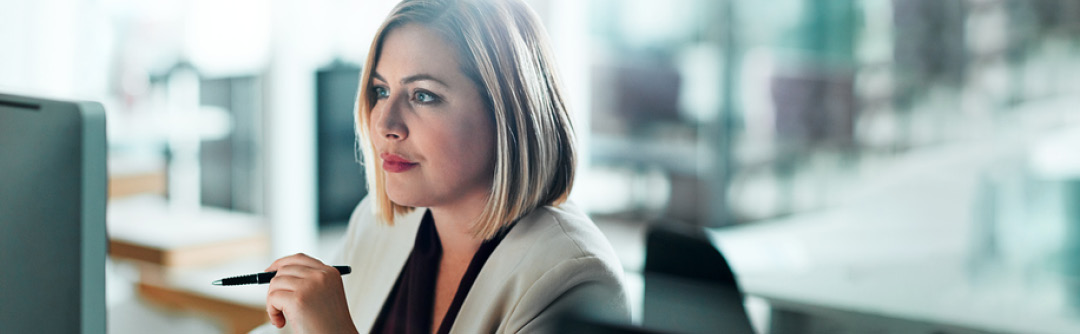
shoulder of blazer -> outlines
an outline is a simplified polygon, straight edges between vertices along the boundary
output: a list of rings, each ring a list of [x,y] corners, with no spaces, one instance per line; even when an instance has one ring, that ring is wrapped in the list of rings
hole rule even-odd
[[[603,275],[604,284],[621,285],[621,266],[610,244],[591,220],[581,211],[570,204],[557,207],[541,207],[523,218],[512,228],[490,257],[482,270],[479,279],[502,286],[496,293],[503,299],[519,299],[539,286],[542,293],[552,294],[552,298],[573,287],[579,279],[590,280]],[[608,282],[607,276],[615,280]]]
[[[622,268],[609,242],[584,212],[569,203],[556,207],[542,207],[519,220],[489,258],[476,281],[458,319],[464,328],[513,332],[528,325],[535,319],[549,310],[549,306],[565,294],[579,286],[601,286],[614,299],[623,300]],[[473,321],[466,317],[477,317]],[[483,327],[492,325],[499,328]]]
[[[587,215],[570,202],[557,207],[545,206],[537,209],[517,222],[517,226],[513,227],[502,242],[497,252],[504,252],[500,256],[519,259],[518,266],[527,265],[536,271],[552,267],[560,262],[568,260],[595,257],[609,264],[618,265],[618,260],[613,249],[607,239]]]

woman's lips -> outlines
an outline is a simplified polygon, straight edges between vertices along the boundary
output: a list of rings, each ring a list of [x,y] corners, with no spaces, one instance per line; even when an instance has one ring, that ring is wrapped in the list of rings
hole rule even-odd
[[[383,169],[388,172],[395,173],[399,173],[407,171],[419,165],[418,163],[412,162],[394,154],[384,153],[379,156],[383,159]]]

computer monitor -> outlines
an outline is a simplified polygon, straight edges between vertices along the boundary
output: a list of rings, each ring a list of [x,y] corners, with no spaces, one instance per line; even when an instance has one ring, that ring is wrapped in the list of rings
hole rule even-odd
[[[105,273],[106,251],[105,212],[107,189],[105,123],[104,108],[98,103],[53,100],[0,93],[0,333],[106,333]]]

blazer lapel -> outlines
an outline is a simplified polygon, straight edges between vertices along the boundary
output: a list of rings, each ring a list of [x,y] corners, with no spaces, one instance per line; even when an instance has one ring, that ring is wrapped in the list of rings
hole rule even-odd
[[[354,322],[361,332],[369,330],[381,311],[386,299],[397,280],[412,250],[420,222],[427,208],[417,208],[411,212],[396,218],[394,225],[390,226],[382,224],[375,226],[377,233],[372,233],[371,238],[366,238],[365,242],[374,243],[374,247],[364,248],[374,250],[372,254],[364,256],[372,256],[371,261],[376,264],[372,268],[374,272],[366,273],[356,273],[362,276],[366,282],[361,283],[361,289],[369,289],[365,295],[373,300],[359,301],[351,305]]]

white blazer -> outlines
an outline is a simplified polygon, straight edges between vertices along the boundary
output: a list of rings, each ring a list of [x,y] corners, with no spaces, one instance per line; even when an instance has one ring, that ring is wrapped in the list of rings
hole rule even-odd
[[[550,332],[560,311],[579,302],[588,302],[593,313],[598,312],[609,320],[630,322],[630,310],[623,282],[622,268],[609,242],[585,213],[570,202],[556,207],[542,206],[518,221],[492,253],[480,272],[463,303],[450,333],[523,333]],[[384,223],[375,215],[370,197],[364,199],[353,212],[338,262],[352,266],[352,274],[343,277],[345,291],[354,324],[360,333],[369,332],[411,252],[418,227],[426,209],[419,208],[408,214],[396,218],[393,227]],[[276,333],[274,326],[264,325],[252,333]]]

